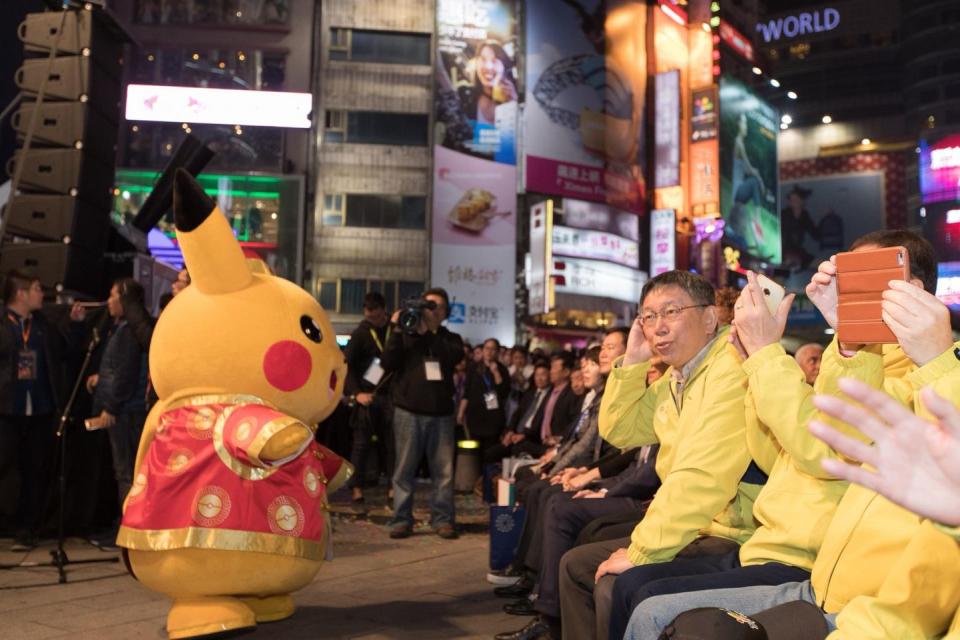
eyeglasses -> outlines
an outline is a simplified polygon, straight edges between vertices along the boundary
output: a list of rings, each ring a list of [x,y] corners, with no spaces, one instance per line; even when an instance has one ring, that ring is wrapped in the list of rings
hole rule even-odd
[[[706,307],[711,306],[706,304],[697,304],[699,305],[677,306],[669,306],[659,312],[648,311],[644,312],[639,315],[639,320],[642,326],[651,326],[655,324],[658,318],[662,318],[665,322],[670,323],[676,322],[684,310],[694,308]]]

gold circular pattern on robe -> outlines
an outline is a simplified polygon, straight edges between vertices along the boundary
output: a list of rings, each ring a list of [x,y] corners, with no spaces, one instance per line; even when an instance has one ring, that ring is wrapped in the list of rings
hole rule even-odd
[[[322,479],[320,473],[315,469],[309,466],[305,468],[303,475],[303,485],[309,496],[313,497],[317,497],[320,493]]]
[[[263,480],[278,471],[279,467],[266,468],[253,466],[246,464],[232,454],[227,448],[225,441],[226,422],[234,412],[245,405],[241,404],[225,407],[217,419],[212,432],[214,450],[223,463],[235,473],[246,480]],[[264,429],[268,429],[269,425],[265,425]]]
[[[143,494],[146,488],[147,483],[147,479],[146,475],[142,473],[138,473],[135,478],[128,495],[128,499],[133,499]]]
[[[213,438],[213,428],[217,418],[217,414],[211,407],[200,407],[188,418],[187,425],[187,431],[194,438],[202,440],[207,440]]]
[[[178,475],[182,473],[187,469],[194,458],[194,453],[187,449],[178,449],[171,453],[168,459],[166,467],[171,474]]]
[[[234,431],[233,439],[236,444],[244,444],[250,437],[256,425],[255,419],[251,418],[247,418],[240,422]]]
[[[267,515],[268,525],[274,534],[292,536],[298,536],[302,533],[305,522],[304,512],[298,501],[288,496],[279,496],[272,501],[268,508]]]
[[[223,523],[230,514],[232,504],[229,495],[223,488],[213,485],[209,485],[198,490],[192,519],[198,524],[204,527],[216,527]]]

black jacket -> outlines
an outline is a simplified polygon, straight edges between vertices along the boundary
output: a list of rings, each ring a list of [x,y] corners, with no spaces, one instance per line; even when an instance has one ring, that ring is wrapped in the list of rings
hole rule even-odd
[[[354,330],[351,335],[350,340],[344,350],[344,354],[348,367],[346,379],[344,385],[344,394],[350,396],[362,392],[371,392],[375,386],[362,378],[376,357],[381,357],[381,348],[373,338],[374,332],[381,345],[385,345],[388,340],[387,336],[389,325],[377,329],[365,319]]]
[[[565,440],[572,429],[576,426],[576,422],[579,416],[583,397],[574,394],[568,383],[557,399],[551,419],[551,434],[562,436]]]
[[[97,384],[94,394],[94,413],[104,410],[116,416],[120,414],[144,409],[147,368],[146,354],[134,330],[128,322],[122,321],[113,327],[106,341],[99,367]]]
[[[521,395],[517,409],[511,417],[510,423],[507,426],[507,430],[511,432],[517,432],[520,422],[526,414],[531,405],[536,400],[537,388],[532,386]],[[535,414],[529,428],[522,431],[525,436],[525,440],[529,442],[541,443],[541,427],[545,411],[546,402],[552,388],[548,386],[544,390],[545,396]]]
[[[500,362],[496,363],[501,376],[501,384],[494,384],[493,377],[488,368],[482,363],[469,367],[465,388],[465,397],[467,401],[466,416],[466,426],[471,436],[475,437],[488,438],[496,436],[502,432],[506,423],[505,411],[510,391],[510,379],[508,369]],[[498,402],[497,408],[492,410],[486,408],[485,395],[489,390],[496,394]]]
[[[652,498],[661,484],[655,468],[659,445],[653,445],[649,450],[646,460],[642,459],[641,449],[636,449],[633,463],[625,470],[615,477],[601,483],[602,486],[608,489],[607,497],[629,497],[642,500]]]
[[[391,383],[392,397],[395,406],[415,414],[435,416],[445,416],[454,414],[454,369],[464,356],[462,339],[458,335],[441,326],[436,333],[428,332],[423,335],[409,335],[395,326],[381,359],[381,364],[386,372],[393,372]],[[426,381],[425,362],[428,358],[439,362],[442,376],[441,381]]]
[[[78,348],[82,339],[83,323],[70,323],[68,308],[57,308],[53,310],[47,308],[31,315],[32,330],[41,340],[46,376],[56,413],[62,411],[67,395],[67,359],[72,348]],[[14,397],[21,337],[19,325],[10,320],[8,309],[3,306],[0,310],[3,327],[0,331],[0,414],[12,414]],[[54,311],[62,312],[58,317]]]

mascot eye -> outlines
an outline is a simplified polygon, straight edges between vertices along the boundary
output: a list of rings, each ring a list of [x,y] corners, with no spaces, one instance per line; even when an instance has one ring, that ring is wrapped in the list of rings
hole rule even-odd
[[[307,338],[316,343],[320,343],[322,340],[322,332],[318,323],[311,317],[307,315],[303,315],[300,319],[301,328]]]

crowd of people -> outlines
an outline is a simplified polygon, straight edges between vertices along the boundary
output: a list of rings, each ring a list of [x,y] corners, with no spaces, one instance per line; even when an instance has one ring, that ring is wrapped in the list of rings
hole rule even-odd
[[[753,273],[735,299],[729,326],[723,320],[722,293],[697,274],[673,271],[655,277],[643,287],[639,313],[624,342],[607,335],[613,366],[598,357],[599,369],[607,372],[595,418],[600,444],[583,460],[560,470],[549,467],[550,455],[517,474],[518,498],[527,515],[516,559],[508,570],[491,575],[507,613],[532,616],[523,628],[495,636],[500,640],[606,638],[619,639],[700,638],[842,639],[959,637],[960,573],[958,467],[960,413],[949,399],[960,377],[960,350],[954,341],[949,311],[936,297],[937,261],[929,242],[907,231],[880,231],[855,240],[851,252],[905,246],[910,259],[910,281],[892,280],[882,300],[883,320],[896,336],[897,343],[805,345],[790,356],[781,344],[793,295],[786,296],[773,314]],[[837,267],[833,260],[822,263],[805,291],[832,328],[838,328]]]
[[[752,638],[789,639],[960,638],[960,498],[960,414],[952,395],[960,380],[960,354],[947,308],[936,298],[937,261],[930,243],[910,231],[876,231],[853,242],[852,252],[904,246],[909,256],[910,281],[892,280],[882,299],[883,320],[896,337],[896,344],[806,344],[789,354],[782,345],[793,293],[771,313],[754,273],[742,290],[716,289],[698,274],[674,270],[646,282],[632,326],[608,330],[580,351],[507,348],[492,338],[472,347],[444,325],[451,303],[444,289],[428,289],[416,305],[389,313],[383,296],[372,292],[364,299],[364,317],[344,351],[349,371],[343,398],[352,434],[352,501],[364,502],[364,487],[382,471],[390,479],[391,539],[414,535],[413,500],[418,472],[425,461],[432,486],[429,524],[440,538],[457,538],[454,486],[456,440],[476,440],[484,466],[519,458],[524,462],[509,476],[525,515],[522,534],[511,566],[487,575],[508,614],[530,617],[522,628],[495,636],[500,640],[565,639]],[[55,424],[67,397],[69,364],[87,347],[96,355],[83,385],[92,397],[87,429],[107,429],[119,501],[130,488],[137,441],[153,397],[146,362],[154,320],[145,308],[143,288],[131,279],[117,280],[100,312],[77,305],[55,317],[47,313],[38,279],[17,271],[4,278],[4,329],[0,334],[0,427],[5,475],[16,474],[15,550],[35,546]],[[838,326],[837,266],[832,259],[821,264],[805,291],[833,330]],[[116,530],[108,530],[95,543],[111,549]],[[185,271],[171,295],[190,284]],[[374,448],[379,468],[367,468]]]

